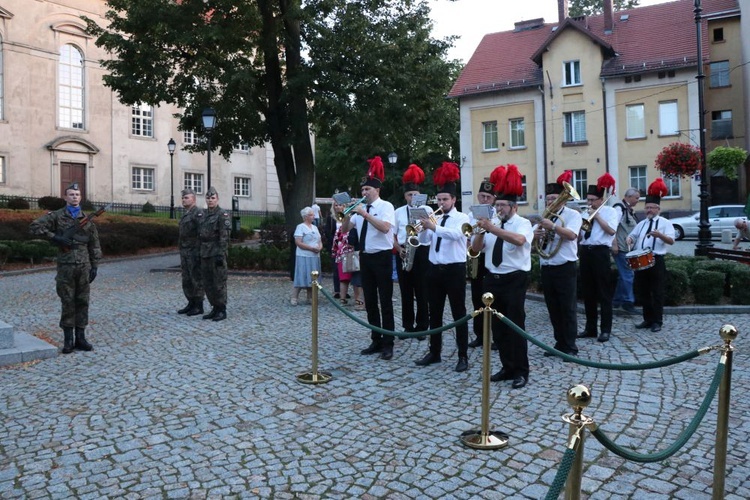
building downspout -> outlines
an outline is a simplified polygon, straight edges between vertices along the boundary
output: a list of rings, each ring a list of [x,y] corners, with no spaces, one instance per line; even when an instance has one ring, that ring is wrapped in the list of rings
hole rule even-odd
[[[542,96],[542,113],[543,133],[542,139],[543,143],[543,155],[544,173],[544,177],[542,186],[538,188],[543,194],[544,189],[548,183],[548,166],[547,143],[546,111],[546,98],[543,84],[538,88]]]
[[[608,173],[610,172],[609,162],[608,143],[607,104],[606,95],[605,78],[601,76],[602,92],[602,103],[603,121],[604,129],[603,127],[604,137],[604,154],[605,172]]]

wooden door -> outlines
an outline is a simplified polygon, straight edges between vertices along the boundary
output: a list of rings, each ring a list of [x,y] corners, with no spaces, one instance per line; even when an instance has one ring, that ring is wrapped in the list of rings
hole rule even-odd
[[[78,183],[81,192],[82,200],[86,200],[86,165],[82,163],[62,162],[60,164],[61,194],[61,197],[65,198],[65,191],[68,186],[75,182]]]

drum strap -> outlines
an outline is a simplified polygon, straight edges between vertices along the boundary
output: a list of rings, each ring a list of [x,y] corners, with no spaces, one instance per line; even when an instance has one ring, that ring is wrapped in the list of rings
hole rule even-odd
[[[643,238],[641,247],[646,250],[646,240],[649,236],[649,234],[652,230],[658,230],[658,225],[660,221],[656,220],[656,224],[654,227],[654,218],[649,221],[649,226],[647,231]],[[653,251],[655,245],[656,239],[651,235],[652,240],[649,247]]]

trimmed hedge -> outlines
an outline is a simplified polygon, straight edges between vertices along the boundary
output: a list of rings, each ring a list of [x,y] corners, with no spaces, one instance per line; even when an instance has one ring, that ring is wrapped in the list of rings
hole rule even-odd
[[[730,280],[731,295],[731,300],[733,304],[742,305],[750,305],[750,266],[740,265],[732,272]]]
[[[692,285],[692,289],[696,303],[714,305],[719,303],[723,295],[726,275],[717,271],[697,270],[693,276]]]
[[[690,289],[690,279],[686,271],[678,267],[667,268],[667,277],[665,289],[665,305],[670,306],[676,306],[684,303]]]

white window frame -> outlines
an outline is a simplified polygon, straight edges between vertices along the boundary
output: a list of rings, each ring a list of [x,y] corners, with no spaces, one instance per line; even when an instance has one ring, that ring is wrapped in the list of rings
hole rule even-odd
[[[572,185],[581,196],[585,196],[588,186],[587,169],[579,169],[577,170],[572,170],[573,177],[571,181]]]
[[[629,186],[638,190],[640,194],[640,198],[644,198],[646,196],[648,183],[647,172],[647,166],[643,165],[628,166]]]
[[[674,136],[679,135],[679,117],[678,102],[677,100],[659,102],[659,136]]]
[[[483,138],[483,151],[497,151],[499,148],[499,139],[498,134],[497,121],[482,122]],[[492,143],[494,137],[494,146]]]
[[[131,169],[131,189],[138,191],[154,191],[155,185],[155,169],[151,167],[133,166]]]
[[[645,117],[645,106],[643,103],[626,105],[626,139],[641,139],[646,138]]]
[[[84,74],[84,57],[82,51],[73,44],[65,44],[60,47],[58,63],[58,127],[77,130],[84,130],[84,87],[85,83]]]
[[[525,122],[523,118],[515,118],[509,120],[509,149],[522,149],[526,147],[525,140]]]
[[[183,188],[190,188],[194,190],[197,195],[203,194],[204,192],[203,185],[204,187],[204,176],[202,173],[188,172],[184,172],[183,179]]]
[[[186,145],[192,145],[196,144],[196,134],[194,131],[190,130],[185,130],[187,131],[183,131],[183,143]]]
[[[241,142],[239,143],[234,145],[234,151],[239,152],[245,153],[249,153],[251,148],[249,144],[245,142]]]
[[[154,137],[153,125],[154,125],[154,107],[147,104],[140,103],[131,107],[131,136],[137,137],[152,138]]]
[[[564,143],[578,143],[587,141],[586,134],[586,128],[585,111],[575,111],[571,112],[563,113],[563,131]]]
[[[710,71],[709,88],[717,88],[728,87],[731,85],[730,78],[730,72],[729,61],[717,61],[710,63]]]
[[[252,178],[245,176],[235,176],[233,181],[234,189],[234,196],[246,198],[252,198]]]
[[[668,191],[667,195],[663,198],[679,198],[681,195],[681,180],[679,176],[668,175],[664,175],[663,178]]]
[[[573,60],[569,61],[563,61],[563,80],[562,87],[578,86],[582,85],[581,75],[580,60]]]
[[[6,184],[7,182],[7,157],[4,155],[0,155],[0,185]]]
[[[528,202],[527,189],[527,177],[526,175],[522,175],[522,193],[518,198],[518,203],[521,204],[527,204]]]

